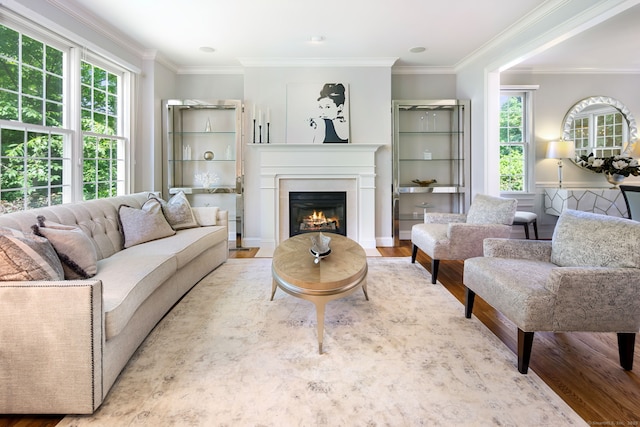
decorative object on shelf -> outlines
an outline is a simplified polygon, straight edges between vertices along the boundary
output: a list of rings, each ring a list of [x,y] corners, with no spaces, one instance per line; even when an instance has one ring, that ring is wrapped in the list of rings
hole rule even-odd
[[[206,123],[205,128],[205,132],[210,132],[212,131],[210,119],[208,117]]]
[[[436,179],[424,180],[415,179],[411,181],[417,184],[422,187],[426,187],[432,184],[437,183],[437,181]]]
[[[320,259],[324,258],[330,254],[331,252],[329,245],[331,238],[327,236],[320,232],[316,235],[311,236],[312,247],[310,249],[310,253],[315,257],[314,261],[315,265],[319,263]]]
[[[256,121],[257,107],[254,103],[253,108],[253,137],[252,141],[255,145],[256,139]]]
[[[192,154],[190,145],[185,145],[187,146],[183,147],[183,160],[191,160],[192,158]]]
[[[213,160],[214,158],[214,153],[211,151],[205,151],[203,156],[205,160]]]
[[[609,183],[613,185],[612,189],[618,189],[618,185],[622,183],[627,176],[631,175],[636,176],[640,175],[640,165],[637,159],[620,155],[601,158],[597,158],[592,153],[588,156],[582,155],[576,163],[577,165],[590,170],[596,173],[603,173]]]
[[[557,141],[550,141],[547,148],[546,158],[554,159],[558,159],[558,174],[559,188],[562,188],[562,177],[563,158],[568,158],[570,159],[575,157],[575,146],[573,141],[565,140],[559,140]]]
[[[267,111],[266,120],[266,143],[268,144],[270,141],[270,110],[268,107]]]
[[[200,183],[203,188],[208,188],[215,184],[220,180],[219,176],[215,173],[209,172],[205,172],[203,173],[199,173],[194,175],[194,179],[196,183]]]

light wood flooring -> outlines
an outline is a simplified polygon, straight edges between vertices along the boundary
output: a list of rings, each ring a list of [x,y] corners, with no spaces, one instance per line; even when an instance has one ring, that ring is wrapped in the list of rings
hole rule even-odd
[[[633,371],[623,371],[619,364],[616,334],[574,332],[570,333],[535,333],[530,368],[590,425],[640,426],[640,336],[636,340]],[[516,327],[477,296],[473,314],[481,321],[514,352],[514,369],[516,369]],[[441,261],[438,281],[461,302],[460,315],[464,317],[464,287],[462,283],[463,263],[459,261]],[[0,415],[0,427],[53,427],[63,418],[59,416],[40,416]],[[408,257],[412,254],[410,242],[404,240],[399,247],[387,248],[378,248],[384,257]],[[250,258],[255,256],[257,249],[230,251],[231,258]],[[419,251],[417,261],[430,271],[430,258]],[[437,286],[425,281],[425,286]]]

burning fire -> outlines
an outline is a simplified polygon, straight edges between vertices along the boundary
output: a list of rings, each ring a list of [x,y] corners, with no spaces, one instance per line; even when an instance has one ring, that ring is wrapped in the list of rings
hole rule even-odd
[[[334,228],[332,229],[339,228],[339,218],[334,216],[334,217],[327,218],[322,211],[316,211],[314,210],[313,214],[308,216],[304,218],[303,222],[305,230],[311,229]]]

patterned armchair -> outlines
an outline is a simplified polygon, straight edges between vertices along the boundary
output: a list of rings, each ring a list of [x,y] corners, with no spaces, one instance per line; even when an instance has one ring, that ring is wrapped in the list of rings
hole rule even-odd
[[[479,194],[474,199],[467,214],[437,213],[425,213],[424,224],[417,224],[412,227],[411,241],[413,246],[411,262],[415,264],[418,248],[432,258],[431,266],[432,284],[436,283],[440,260],[462,260],[483,255],[483,240],[490,237],[499,238],[509,238],[517,206],[517,200]]]
[[[635,336],[640,329],[640,222],[586,212],[566,210],[559,218],[551,241],[488,239],[484,241],[484,257],[468,259],[464,267],[464,283],[466,287],[465,316],[470,319],[476,294],[516,325],[518,329],[518,371],[523,374],[527,373],[535,331],[570,332],[617,332],[620,363],[623,369],[631,371],[633,363]]]

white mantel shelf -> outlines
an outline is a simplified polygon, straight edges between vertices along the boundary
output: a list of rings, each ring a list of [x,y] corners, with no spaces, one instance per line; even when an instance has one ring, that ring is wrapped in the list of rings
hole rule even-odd
[[[595,213],[618,217],[627,218],[627,210],[623,195],[619,189],[589,188],[547,188],[545,191],[544,200],[545,212],[550,215],[559,216],[565,210],[569,209]]]
[[[279,243],[288,237],[288,191],[304,191],[307,187],[316,191],[330,191],[341,188],[347,192],[347,212],[348,216],[347,237],[356,241],[365,248],[375,248],[376,243],[375,234],[375,182],[376,172],[375,153],[383,144],[256,144],[246,144],[259,153],[260,185],[261,225],[260,250],[264,252],[272,251]]]

